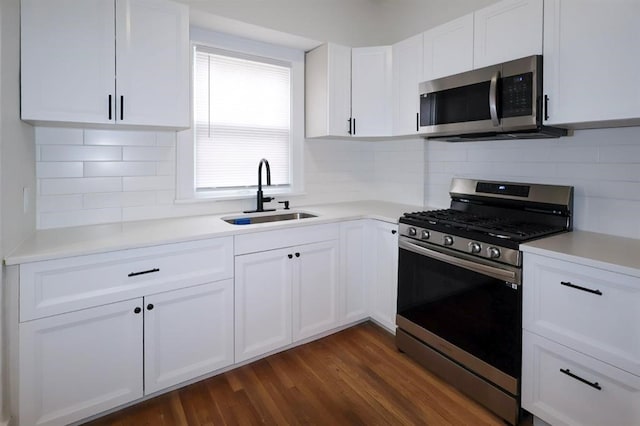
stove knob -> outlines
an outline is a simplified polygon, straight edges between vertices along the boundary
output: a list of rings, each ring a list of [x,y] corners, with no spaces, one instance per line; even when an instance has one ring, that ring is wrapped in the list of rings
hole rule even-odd
[[[449,246],[453,245],[454,241],[453,237],[447,235],[443,237],[443,241],[445,246]]]
[[[480,253],[481,251],[481,246],[479,243],[475,242],[470,242],[468,246],[470,252],[474,254]]]
[[[415,228],[411,227],[409,229],[408,227],[408,232],[409,236],[416,236],[417,234],[417,232]]]
[[[487,252],[490,258],[499,258],[501,254],[500,250],[498,248],[494,247],[489,247],[491,248],[488,248]]]
[[[421,233],[421,239],[426,240],[428,240],[430,237],[430,232],[427,230],[423,230]]]

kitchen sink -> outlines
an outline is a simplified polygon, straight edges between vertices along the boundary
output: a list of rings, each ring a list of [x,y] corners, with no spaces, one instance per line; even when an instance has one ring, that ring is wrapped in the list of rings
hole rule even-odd
[[[225,217],[221,218],[226,222],[235,225],[244,225],[292,220],[298,220],[317,217],[317,215],[305,212],[289,212],[285,213],[279,212],[281,213],[276,213],[253,215],[241,215]]]

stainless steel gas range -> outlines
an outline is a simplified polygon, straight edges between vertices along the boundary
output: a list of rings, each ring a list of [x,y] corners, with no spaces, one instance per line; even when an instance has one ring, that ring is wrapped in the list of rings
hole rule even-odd
[[[396,344],[399,349],[510,423],[517,424],[520,413],[522,294],[522,256],[518,244],[572,229],[573,187],[565,186],[456,179],[450,185],[451,204],[449,209],[408,213],[400,218],[398,291]]]

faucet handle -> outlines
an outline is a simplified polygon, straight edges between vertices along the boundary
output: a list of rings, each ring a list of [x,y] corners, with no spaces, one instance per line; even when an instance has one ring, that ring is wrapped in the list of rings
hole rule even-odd
[[[262,198],[263,202],[269,202],[275,200],[275,199],[276,198],[267,196]]]
[[[277,203],[284,204],[284,209],[287,210],[289,209],[289,205],[290,201],[288,200],[284,200],[286,201],[280,201]]]

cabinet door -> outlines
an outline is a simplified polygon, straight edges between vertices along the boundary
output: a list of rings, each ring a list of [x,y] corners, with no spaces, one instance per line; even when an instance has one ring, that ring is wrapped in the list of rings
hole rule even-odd
[[[370,248],[367,239],[368,229],[366,220],[345,222],[340,224],[340,241],[341,305],[340,309],[343,324],[349,324],[368,317],[368,307],[367,300],[370,279],[369,258]]]
[[[324,242],[295,247],[293,269],[292,307],[293,311],[293,341],[297,341],[339,326],[338,315],[339,285],[338,262],[338,240]]]
[[[293,249],[288,248],[238,256],[235,257],[235,358],[236,362],[241,362],[292,343],[291,317],[292,318],[291,304]]]
[[[371,264],[373,275],[372,280],[371,305],[371,318],[395,334],[395,319],[397,308],[397,276],[398,256],[397,225],[378,221],[373,221],[372,226],[372,239],[371,246],[373,253]]]
[[[474,21],[472,13],[434,28],[423,33],[424,52],[423,61],[423,81],[434,79],[471,70],[473,66],[473,51]]]
[[[144,366],[145,394],[149,394],[179,383],[233,364],[233,280],[225,280],[188,288],[162,293],[144,298],[144,338],[145,362]]]
[[[67,424],[139,398],[143,396],[142,370],[143,366],[143,317],[141,308],[137,314],[134,309],[142,307],[142,298],[126,301],[22,323],[19,326],[19,350],[20,354],[19,371],[19,422],[25,425],[58,425]]]
[[[109,113],[115,99],[115,83],[114,0],[21,0],[21,117],[25,120],[60,121],[86,123],[109,123]],[[113,120],[115,111],[111,110]],[[109,95],[112,101],[109,105]]]
[[[637,18],[640,14],[640,1],[624,1],[608,2],[572,0],[546,0],[544,10],[544,90],[548,97],[548,119],[545,124],[576,124],[576,127],[607,127],[607,121],[627,120],[626,124],[639,123],[640,111],[640,85],[636,83],[640,62],[640,39],[638,35]],[[625,121],[608,123],[616,125],[625,124]]]
[[[543,0],[505,0],[474,12],[474,68],[480,68],[528,56],[542,54]]]
[[[395,44],[392,47],[393,69],[393,136],[418,134],[419,129],[419,91],[418,86],[421,81],[423,73],[423,36],[420,34]]]
[[[525,331],[523,337],[522,407],[551,425],[564,425],[599,426],[606,425],[640,425],[640,377],[634,375],[559,344]]]
[[[351,116],[351,48],[331,43],[326,43],[307,53],[305,59],[305,133],[307,138],[332,136],[343,137],[350,136],[349,120]]]
[[[390,45],[377,47],[356,48],[352,49],[352,135],[365,137],[390,136],[392,131],[392,114],[391,110],[392,98],[392,81],[391,77],[392,67],[392,54]]]
[[[116,0],[117,18],[116,22],[117,48],[117,100],[116,104],[117,118],[122,124],[149,125],[158,125],[172,127],[190,127],[189,87],[190,81],[189,28],[188,6],[164,0]]]

